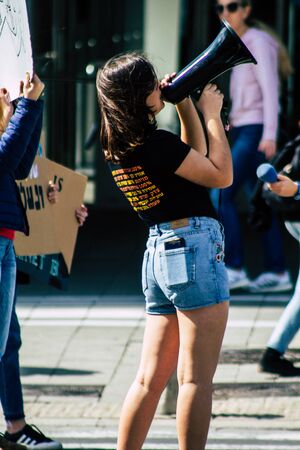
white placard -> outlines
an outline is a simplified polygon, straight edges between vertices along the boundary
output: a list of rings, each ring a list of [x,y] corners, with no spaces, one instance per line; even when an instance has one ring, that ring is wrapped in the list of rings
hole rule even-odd
[[[29,26],[28,21],[26,4],[25,0],[0,0],[0,53],[1,57],[0,74],[0,87],[4,87],[9,91],[12,101],[19,96],[20,81],[25,79],[26,72],[29,72],[32,76],[33,66],[32,53]]]

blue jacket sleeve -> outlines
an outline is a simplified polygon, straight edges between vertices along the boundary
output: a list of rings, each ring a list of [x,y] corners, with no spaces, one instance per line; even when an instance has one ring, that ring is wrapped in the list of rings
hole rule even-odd
[[[42,127],[43,118],[43,114],[41,113],[37,121],[26,150],[21,160],[20,161],[18,166],[14,173],[15,173],[15,179],[19,180],[27,178],[29,174],[36,155],[39,144]]]
[[[4,174],[11,173],[15,176],[21,162],[23,168],[28,167],[27,161],[25,161],[27,157],[26,153],[29,152],[28,163],[30,159],[32,164],[38,144],[37,142],[35,150],[34,146],[38,139],[34,131],[40,129],[41,123],[38,127],[39,119],[42,120],[43,101],[41,100],[34,101],[29,99],[21,98],[18,104],[16,110],[0,140],[0,176]],[[26,173],[22,169],[23,174]]]

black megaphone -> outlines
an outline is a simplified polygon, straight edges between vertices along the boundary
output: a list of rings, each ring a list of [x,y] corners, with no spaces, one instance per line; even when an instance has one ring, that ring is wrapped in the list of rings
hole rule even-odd
[[[164,99],[174,104],[178,103],[190,94],[199,99],[199,96],[206,85],[223,73],[240,64],[251,63],[257,64],[257,62],[249,50],[232,28],[227,21],[223,20],[223,27],[215,39],[205,51],[203,52],[179,72],[169,85],[162,89],[162,94]]]

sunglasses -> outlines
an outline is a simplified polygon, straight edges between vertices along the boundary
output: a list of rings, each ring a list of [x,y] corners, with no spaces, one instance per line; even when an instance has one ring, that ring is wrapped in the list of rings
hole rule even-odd
[[[237,2],[232,2],[226,5],[216,5],[215,9],[216,9],[217,14],[223,14],[223,13],[226,8],[228,12],[233,13],[237,11],[239,7],[245,6],[241,3]]]

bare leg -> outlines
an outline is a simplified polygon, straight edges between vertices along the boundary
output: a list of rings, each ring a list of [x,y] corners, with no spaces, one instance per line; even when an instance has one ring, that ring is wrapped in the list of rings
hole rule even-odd
[[[211,415],[212,399],[212,381],[216,368],[228,316],[228,301],[216,305],[191,311],[178,311],[178,316],[180,335],[180,346],[178,368],[179,392],[177,406],[177,427],[180,450],[204,450],[206,443]]]
[[[145,439],[153,418],[160,396],[175,368],[177,363],[179,343],[178,338],[178,322],[176,314],[172,315],[161,315],[157,316],[151,315],[147,316],[140,366],[136,377],[127,394],[122,410],[119,428],[118,450],[140,450]]]

